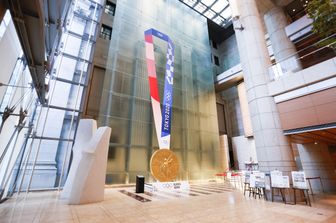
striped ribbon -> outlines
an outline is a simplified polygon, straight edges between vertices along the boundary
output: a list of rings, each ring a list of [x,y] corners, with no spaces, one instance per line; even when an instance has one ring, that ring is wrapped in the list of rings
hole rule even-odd
[[[151,101],[154,119],[155,127],[159,144],[160,149],[170,149],[170,136],[172,111],[173,93],[173,86],[174,64],[174,45],[169,36],[158,31],[154,29],[149,29],[144,32],[145,36],[146,59],[148,72],[148,77],[150,89]],[[154,36],[168,43],[166,58],[167,58],[166,64],[165,79],[163,99],[163,104],[162,113],[161,115],[160,99],[158,87],[158,83],[156,73],[154,51],[153,35]]]

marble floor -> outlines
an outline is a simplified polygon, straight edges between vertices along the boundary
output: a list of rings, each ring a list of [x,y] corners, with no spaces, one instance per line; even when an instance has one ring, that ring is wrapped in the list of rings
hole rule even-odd
[[[315,196],[312,200],[312,207],[307,206],[302,203],[295,205],[284,204],[279,202],[268,202],[262,199],[254,199],[243,195],[241,191],[236,190],[229,185],[225,185],[221,183],[200,183],[192,185],[190,191],[157,193],[146,192],[145,194],[134,194],[134,187],[108,188],[105,191],[105,200],[101,203],[82,205],[66,205],[64,201],[59,199],[59,192],[34,192],[14,197],[4,203],[0,204],[0,223],[8,222],[27,223],[32,222],[36,223],[41,222],[65,223],[76,222],[99,222],[116,223],[139,222],[143,223],[148,222],[158,223],[189,222],[259,222],[271,223],[286,222],[323,222],[336,223],[336,195],[326,195]]]

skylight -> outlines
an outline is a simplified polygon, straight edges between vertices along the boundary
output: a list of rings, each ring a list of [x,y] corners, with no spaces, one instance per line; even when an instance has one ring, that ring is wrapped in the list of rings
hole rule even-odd
[[[229,4],[228,0],[179,0],[202,15],[211,20],[217,24],[221,26],[224,26],[230,21],[232,17],[232,13]]]

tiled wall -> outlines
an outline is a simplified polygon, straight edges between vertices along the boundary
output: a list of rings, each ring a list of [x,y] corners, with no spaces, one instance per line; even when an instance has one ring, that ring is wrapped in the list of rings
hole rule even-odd
[[[321,177],[323,185],[325,191],[329,192],[332,191],[336,191],[336,165],[335,160],[330,152],[330,148],[325,144],[320,143],[318,144],[305,144],[303,145],[299,144],[297,145],[304,172],[306,173],[306,177]],[[321,191],[321,186],[319,180],[311,180],[313,191],[314,193]]]
[[[329,123],[336,122],[336,96],[336,88],[331,88],[326,90],[307,95],[297,98],[279,103],[277,105],[280,115],[281,123],[284,130],[292,129]]]

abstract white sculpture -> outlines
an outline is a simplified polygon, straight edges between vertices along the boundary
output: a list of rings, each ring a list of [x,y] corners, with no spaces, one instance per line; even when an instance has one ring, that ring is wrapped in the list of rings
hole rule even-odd
[[[67,180],[64,186],[61,197],[67,199],[67,204],[82,204],[104,201],[104,193],[105,179],[107,163],[107,159],[111,129],[110,127],[101,127],[97,129],[97,124],[95,120],[89,119],[80,120],[77,132],[76,139],[73,149],[73,159]]]

